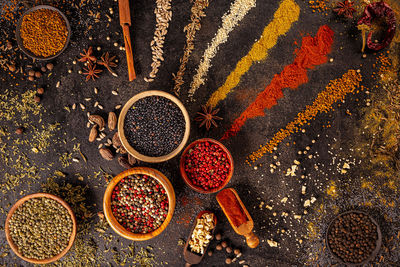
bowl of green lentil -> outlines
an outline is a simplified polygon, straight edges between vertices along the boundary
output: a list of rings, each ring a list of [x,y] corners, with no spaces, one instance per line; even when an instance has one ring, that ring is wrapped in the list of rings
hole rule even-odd
[[[13,252],[22,259],[28,262],[36,264],[45,264],[53,262],[64,256],[72,246],[76,235],[77,225],[75,216],[69,205],[62,199],[54,195],[46,193],[38,193],[27,195],[16,202],[9,212],[5,224],[5,230],[6,238]]]
[[[157,163],[166,161],[176,156],[184,147],[189,137],[190,131],[190,120],[189,115],[185,107],[179,99],[168,93],[156,90],[145,91],[134,96],[126,103],[121,111],[118,122],[118,131],[122,145],[128,153],[141,161],[153,163]]]
[[[38,5],[26,11],[21,17],[17,24],[16,31],[16,38],[19,48],[27,55],[32,58],[39,60],[50,60],[59,56],[67,48],[71,34],[71,30],[69,22],[66,16],[58,9],[54,7],[46,5]]]

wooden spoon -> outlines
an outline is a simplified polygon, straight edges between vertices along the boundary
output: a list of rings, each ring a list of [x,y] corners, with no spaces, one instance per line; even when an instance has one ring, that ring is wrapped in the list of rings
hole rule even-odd
[[[237,193],[233,188],[227,188],[218,193],[216,197],[218,202],[226,216],[232,227],[237,234],[245,236],[247,245],[251,248],[256,248],[259,244],[259,238],[252,232],[254,225],[254,223],[251,217]],[[230,212],[229,211],[232,207],[231,205],[227,205],[227,203],[222,202],[221,199],[221,195],[227,192],[225,191],[228,190],[236,197],[236,199],[241,207],[244,214],[247,218],[246,222],[238,226],[237,226],[233,223],[233,219],[229,216]]]
[[[216,227],[217,221],[216,215],[209,211],[203,211],[198,214],[186,242],[183,252],[185,261],[190,265],[193,264],[199,264],[204,256],[210,243],[204,248],[204,252],[203,254],[199,254],[191,251],[190,247],[189,246],[189,242],[191,238],[193,231],[194,230],[197,223],[197,219],[201,218],[201,216],[207,213],[209,214],[213,214],[214,216],[214,227],[211,232],[212,236],[214,232]]]

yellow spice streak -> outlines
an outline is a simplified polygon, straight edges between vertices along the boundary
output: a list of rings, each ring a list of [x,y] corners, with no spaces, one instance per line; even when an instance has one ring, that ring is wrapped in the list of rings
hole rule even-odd
[[[207,106],[215,107],[221,100],[225,99],[228,93],[239,84],[241,76],[249,70],[253,62],[265,59],[268,55],[268,51],[276,45],[279,37],[287,33],[294,22],[298,20],[300,12],[300,7],[292,0],[284,0],[280,5],[277,11],[275,12],[273,20],[265,27],[261,37],[252,47],[248,54],[241,59],[237,64],[234,70],[228,76],[224,84],[215,91],[207,102]]]

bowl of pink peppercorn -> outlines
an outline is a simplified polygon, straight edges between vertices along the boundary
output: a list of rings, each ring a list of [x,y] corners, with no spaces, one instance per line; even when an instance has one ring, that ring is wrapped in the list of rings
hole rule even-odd
[[[195,141],[188,146],[184,151],[181,157],[180,164],[180,172],[183,179],[188,186],[199,193],[205,193],[205,194],[217,192],[225,187],[232,177],[234,169],[234,163],[231,154],[225,146],[216,140],[208,138],[204,138]]]

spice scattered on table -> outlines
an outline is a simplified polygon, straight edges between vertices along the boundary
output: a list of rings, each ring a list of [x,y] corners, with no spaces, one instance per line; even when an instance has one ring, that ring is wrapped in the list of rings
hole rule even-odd
[[[250,68],[254,63],[263,60],[267,58],[270,50],[277,44],[278,38],[287,33],[291,29],[293,24],[298,20],[300,13],[300,7],[292,0],[285,0],[280,3],[279,7],[275,13],[272,21],[265,27],[259,40],[254,43],[247,55],[240,59],[235,68],[227,77],[225,83],[214,92],[208,100],[206,106],[216,107],[219,102],[225,99],[228,94],[238,85],[242,77]]]
[[[275,74],[271,82],[246,109],[233,123],[230,129],[225,132],[221,140],[224,140],[236,135],[247,120],[252,118],[265,115],[264,110],[266,109],[270,109],[277,104],[277,100],[283,97],[283,89],[286,88],[296,89],[301,85],[308,82],[308,78],[307,71],[314,68],[316,66],[324,64],[328,61],[327,55],[330,53],[333,40],[334,32],[326,25],[322,25],[319,29],[315,37],[307,36],[303,37],[301,48],[295,50],[295,58],[292,63],[284,67],[283,71],[279,74]]]
[[[307,106],[302,112],[298,113],[297,117],[284,128],[280,129],[267,144],[261,147],[256,151],[249,155],[246,161],[248,164],[253,163],[262,157],[267,152],[271,153],[276,147],[280,143],[286,138],[290,136],[292,133],[300,131],[302,126],[308,123],[312,120],[320,113],[329,111],[333,109],[333,104],[344,100],[346,95],[353,92],[358,88],[360,88],[360,83],[362,79],[362,74],[355,70],[349,70],[340,78],[330,81],[325,90],[318,94],[312,105]]]
[[[163,49],[165,37],[167,33],[169,25],[169,21],[171,20],[172,16],[171,4],[171,0],[156,0],[156,7],[154,13],[156,16],[156,26],[153,39],[150,44],[150,47],[152,51],[152,57],[153,61],[151,65],[152,69],[148,77],[143,79],[147,82],[152,82],[156,76],[159,67],[164,60],[163,53]]]
[[[198,115],[195,119],[195,121],[201,122],[200,123],[199,127],[205,126],[208,131],[210,129],[212,125],[216,127],[218,127],[218,125],[216,121],[221,120],[223,119],[217,115],[219,111],[219,109],[217,109],[213,110],[212,107],[202,106],[202,112],[197,112],[197,116]]]
[[[210,1],[206,0],[195,0],[191,9],[191,22],[184,27],[183,31],[186,32],[186,43],[184,47],[184,51],[183,55],[180,60],[180,64],[178,72],[175,74],[173,74],[173,79],[175,83],[173,91],[179,97],[181,87],[184,83],[183,77],[186,69],[186,65],[188,62],[191,54],[194,49],[194,39],[197,31],[201,30],[201,24],[200,22],[201,18],[206,16],[204,9],[208,7]]]
[[[65,20],[58,12],[47,9],[38,9],[24,16],[22,22],[20,30],[23,46],[35,55],[46,58],[55,55],[63,49],[66,44],[68,35],[68,31]]]
[[[355,212],[350,212],[352,213],[345,214],[335,219],[328,231],[328,243],[333,253],[346,263],[356,264],[365,261],[374,251],[377,245],[378,236],[377,227],[366,214]]]
[[[211,61],[217,53],[220,45],[227,42],[230,33],[239,23],[243,19],[250,9],[256,6],[256,0],[235,0],[231,5],[229,10],[222,17],[222,26],[218,29],[216,34],[208,45],[205,51],[191,83],[189,91],[189,96],[191,99],[199,87],[205,83],[205,79],[211,66]]]
[[[146,175],[133,175],[122,179],[115,187],[112,193],[111,200],[111,209],[113,214],[119,223],[126,229],[134,233],[149,233],[159,228],[167,216],[168,212],[168,197],[164,188],[156,179]]]
[[[339,2],[337,3],[337,7],[334,9],[332,10],[335,11],[338,15],[342,15],[348,18],[353,18],[353,13],[357,10],[353,7],[355,3],[350,0],[344,0],[343,2]]]
[[[155,157],[167,155],[177,148],[181,142],[183,138],[185,130],[185,120],[182,112],[178,106],[170,100],[164,97],[154,96],[149,96],[140,99],[136,102],[133,105],[128,111],[125,118],[124,127],[125,134],[130,145],[137,151],[142,154]]]
[[[61,205],[58,201],[48,198],[43,197],[41,198],[35,198],[25,201],[21,206],[16,209],[9,222],[10,235],[14,244],[16,245],[19,251],[24,257],[40,260],[51,258],[61,253],[68,245],[72,232],[73,223],[67,209]]]
[[[215,227],[214,220],[214,214],[210,213],[204,213],[201,217],[197,219],[195,227],[192,233],[191,238],[189,241],[189,244],[191,251],[202,255],[204,254],[206,248],[210,242],[213,236],[212,235],[212,231]]]
[[[194,186],[204,190],[208,190],[218,188],[223,184],[228,177],[232,167],[227,154],[219,144],[207,141],[196,143],[193,148],[189,149],[187,154],[184,155],[184,170],[188,178]]]

